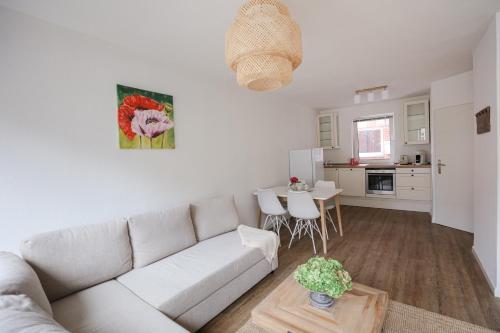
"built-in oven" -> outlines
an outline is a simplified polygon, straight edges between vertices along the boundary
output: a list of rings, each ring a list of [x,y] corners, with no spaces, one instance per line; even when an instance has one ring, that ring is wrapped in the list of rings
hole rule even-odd
[[[395,195],[396,191],[396,184],[395,169],[366,169],[366,194],[389,195]]]

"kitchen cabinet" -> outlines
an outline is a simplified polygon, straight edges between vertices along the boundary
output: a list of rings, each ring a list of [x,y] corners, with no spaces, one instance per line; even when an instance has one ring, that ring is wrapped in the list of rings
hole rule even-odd
[[[421,99],[407,102],[403,104],[403,124],[404,142],[408,145],[425,144],[429,144],[430,140],[429,104],[429,99]]]
[[[403,200],[416,200],[427,201],[432,200],[431,181],[431,168],[416,168],[412,169],[408,168],[396,168],[396,198]]]
[[[340,189],[339,182],[339,169],[337,168],[325,168],[324,172],[325,180],[328,181],[334,181],[336,185],[336,187],[339,187]]]
[[[347,196],[353,196],[364,197],[366,192],[365,189],[365,168],[338,168],[338,187],[344,190],[343,191],[342,195]]]
[[[318,115],[317,120],[317,132],[318,146],[319,148],[330,149],[339,148],[338,129],[338,114],[334,112],[327,113],[323,113]]]

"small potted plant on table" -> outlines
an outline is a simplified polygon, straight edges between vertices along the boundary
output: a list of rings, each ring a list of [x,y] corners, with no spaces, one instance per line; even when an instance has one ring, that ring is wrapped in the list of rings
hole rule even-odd
[[[299,266],[294,275],[295,280],[306,289],[310,291],[310,304],[315,307],[322,308],[330,308],[334,303],[334,299],[338,299],[347,291],[352,290],[352,280],[349,274],[343,267],[341,263],[333,259],[326,259],[322,257],[315,257],[310,259],[304,264]]]

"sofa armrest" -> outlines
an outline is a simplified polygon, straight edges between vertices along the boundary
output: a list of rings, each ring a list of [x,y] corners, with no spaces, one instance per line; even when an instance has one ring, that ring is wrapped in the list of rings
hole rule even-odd
[[[60,333],[70,333],[59,324],[47,313],[38,306],[32,299],[25,295],[0,295],[0,323],[2,333],[17,333],[22,332],[27,333],[31,332]]]
[[[273,273],[278,267],[278,256],[274,257],[273,262],[272,260],[271,266]]]
[[[0,252],[0,295],[17,295],[24,294],[31,298],[35,303],[52,317],[53,315],[50,304],[39,279],[35,272],[28,263],[15,254],[7,252]]]

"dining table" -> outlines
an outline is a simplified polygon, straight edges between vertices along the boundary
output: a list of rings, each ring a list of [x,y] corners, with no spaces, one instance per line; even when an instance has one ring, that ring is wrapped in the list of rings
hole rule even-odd
[[[339,232],[340,236],[343,236],[342,221],[341,217],[340,200],[340,195],[343,191],[342,189],[334,188],[313,188],[307,191],[311,196],[318,204],[320,213],[321,227],[321,236],[323,247],[323,251],[326,256],[327,252],[327,237],[326,214],[325,203],[329,200],[334,200],[336,209],[337,220],[339,227]],[[290,188],[287,186],[277,186],[269,188],[274,191],[278,198],[283,199],[287,199]],[[261,216],[261,211],[259,206],[258,211],[258,223],[260,226]],[[257,195],[257,191],[253,194]]]

